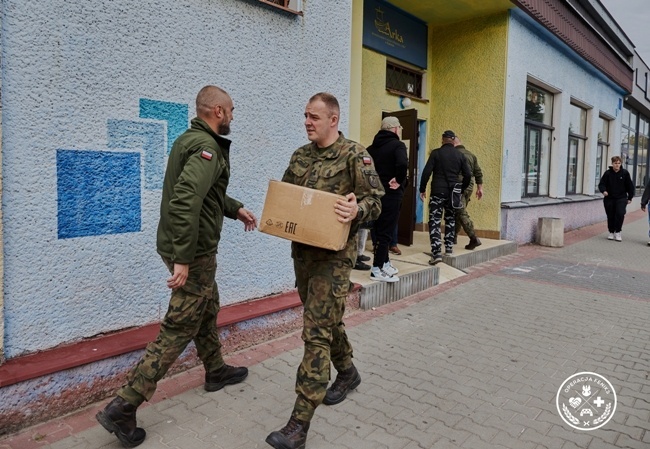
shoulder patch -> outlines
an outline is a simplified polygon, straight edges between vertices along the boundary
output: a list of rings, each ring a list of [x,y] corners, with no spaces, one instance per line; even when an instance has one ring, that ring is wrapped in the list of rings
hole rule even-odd
[[[364,155],[363,160],[364,165],[370,165],[372,164],[372,160],[370,156],[365,156]]]
[[[211,160],[213,156],[210,152],[203,150],[201,153],[201,157],[209,161]]]

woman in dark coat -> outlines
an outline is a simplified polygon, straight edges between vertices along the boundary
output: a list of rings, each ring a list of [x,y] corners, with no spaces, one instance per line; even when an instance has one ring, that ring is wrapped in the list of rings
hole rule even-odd
[[[602,177],[598,186],[600,191],[604,196],[604,207],[606,212],[609,234],[607,239],[622,242],[621,232],[627,204],[630,204],[634,194],[634,186],[629,173],[626,169],[622,168],[622,160],[618,155],[611,158],[612,164]]]

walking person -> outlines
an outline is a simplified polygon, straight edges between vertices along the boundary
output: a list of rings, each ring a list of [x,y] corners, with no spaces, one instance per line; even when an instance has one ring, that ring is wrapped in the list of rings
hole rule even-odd
[[[404,194],[408,165],[408,160],[406,146],[400,139],[402,127],[396,117],[389,116],[382,119],[381,128],[375,136],[372,143],[367,149],[373,160],[386,195],[381,198],[381,212],[374,225],[376,241],[373,263],[370,276],[372,280],[387,282],[396,282],[400,279],[396,276],[399,270],[390,263],[389,254],[389,249],[397,223],[401,204]]]
[[[473,191],[474,183],[476,183],[477,189],[476,194],[477,200],[481,200],[483,193],[483,175],[476,156],[468,150],[462,143],[461,138],[457,136],[454,140],[455,148],[463,154],[469,166],[472,177],[469,185],[462,195],[462,202],[463,208],[455,210],[455,233],[454,244],[457,244],[457,238],[461,227],[469,238],[469,242],[464,248],[468,250],[473,250],[482,244],[480,240],[476,235],[473,223],[467,211],[467,207],[471,199]]]
[[[429,232],[432,256],[428,264],[435,265],[442,261],[441,223],[444,210],[445,222],[445,228],[444,245],[446,254],[452,254],[455,234],[455,211],[451,204],[451,191],[454,183],[462,176],[462,184],[460,188],[464,191],[470,183],[471,175],[468,163],[462,153],[454,148],[455,133],[449,129],[442,134],[442,146],[432,151],[423,170],[419,188],[421,200],[425,202],[427,185],[431,177],[429,208]]]
[[[172,275],[165,284],[172,290],[167,312],[161,324],[158,339],[148,344],[142,358],[127,375],[126,384],[118,391],[116,397],[95,416],[104,428],[115,435],[125,447],[136,447],[144,441],[146,434],[144,429],[137,427],[136,410],[143,402],[151,399],[160,380],[191,341],[195,343],[198,355],[205,368],[205,391],[218,391],[226,385],[243,381],[248,375],[248,368],[228,366],[223,360],[216,322],[219,305],[219,295],[215,279],[216,257],[224,216],[242,221],[246,232],[257,227],[256,217],[239,202],[229,197],[226,192],[230,174],[229,151],[231,141],[221,137],[229,134],[234,109],[232,99],[225,91],[215,86],[205,86],[196,97],[196,117],[191,122],[191,127],[175,140],[170,154],[164,179],[157,237],[157,250]]]
[[[646,211],[646,207],[650,199],[650,179],[649,179],[642,195],[641,202],[641,210],[645,212]],[[650,208],[648,211],[648,217],[649,227],[650,225]],[[650,239],[646,245],[650,246]],[[650,238],[650,230],[649,228],[648,235]]]
[[[362,145],[347,139],[338,131],[340,112],[338,100],[330,93],[318,93],[311,97],[305,109],[305,126],[309,143],[294,152],[282,180],[289,183],[346,196],[344,200],[338,200],[334,213],[340,222],[352,224],[346,247],[338,252],[292,242],[292,252],[297,288],[303,307],[303,326],[304,356],[298,369],[295,389],[297,396],[289,421],[283,428],[268,435],[265,442],[277,449],[301,449],[305,447],[309,427],[316,408],[322,403],[330,405],[339,403],[345,399],[348,393],[360,384],[361,378],[352,361],[353,352],[345,331],[343,316],[350,283],[350,275],[356,256],[356,235],[359,224],[377,218],[380,211],[380,199],[384,192],[370,156]],[[330,361],[338,373],[335,381],[327,388],[330,377]]]
[[[633,197],[635,188],[628,171],[622,167],[622,160],[618,155],[611,158],[612,164],[603,175],[598,186],[599,190],[604,196],[604,206],[607,217],[608,235],[608,240],[622,241],[621,235],[627,204],[630,204]]]

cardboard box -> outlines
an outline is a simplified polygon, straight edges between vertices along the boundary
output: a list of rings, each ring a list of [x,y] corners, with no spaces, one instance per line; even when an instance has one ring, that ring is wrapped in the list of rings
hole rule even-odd
[[[317,247],[338,251],[345,247],[350,229],[350,223],[342,223],[337,220],[337,216],[334,211],[336,200],[345,197],[343,196],[299,186],[274,180],[270,180],[259,227],[260,231],[275,236]]]

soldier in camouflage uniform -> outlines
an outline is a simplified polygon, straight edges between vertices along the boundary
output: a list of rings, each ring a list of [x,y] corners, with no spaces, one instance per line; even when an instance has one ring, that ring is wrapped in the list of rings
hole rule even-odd
[[[361,379],[352,361],[352,349],[346,334],[343,319],[346,298],[350,284],[349,278],[357,256],[357,232],[359,223],[375,219],[380,213],[380,199],[384,192],[370,156],[362,146],[345,138],[338,130],[340,108],[335,96],[320,92],[310,99],[305,111],[305,125],[310,143],[294,151],[282,181],[346,196],[346,200],[339,200],[334,211],[339,221],[352,223],[346,247],[338,252],[292,242],[292,255],[298,290],[304,309],[302,338],[304,342],[304,356],[297,373],[296,388],[297,397],[290,420],[284,428],[269,435],[265,441],[276,449],[304,449],[310,422],[317,406],[322,403],[329,405],[342,402],[349,391],[357,387]],[[337,378],[328,390],[327,386],[330,378],[330,359],[337,372]]]
[[[219,307],[219,296],[215,278],[217,249],[224,216],[243,221],[246,232],[256,228],[256,217],[239,202],[227,196],[226,191],[230,175],[229,156],[230,141],[220,136],[229,134],[233,108],[232,100],[226,92],[215,86],[206,86],[198,93],[196,101],[197,118],[192,120],[191,127],[175,141],[170,154],[163,186],[160,221],[157,236],[157,249],[171,274],[166,285],[172,289],[168,310],[161,324],[158,338],[148,345],[142,358],[127,375],[127,383],[119,390],[115,399],[96,415],[98,421],[126,447],[136,447],[144,441],[147,433],[136,425],[136,410],[143,402],[151,399],[160,380],[190,342],[194,341],[197,351],[206,371],[204,388],[208,391],[217,391],[226,385],[243,381],[248,373],[247,368],[226,365],[222,357],[216,322]]]
[[[462,195],[463,208],[455,210],[455,216],[456,220],[455,227],[455,238],[454,243],[457,243],[457,237],[461,227],[470,239],[469,243],[465,247],[465,249],[472,250],[481,245],[481,241],[476,235],[473,223],[467,211],[467,206],[470,202],[473,190],[475,180],[477,187],[476,197],[479,201],[483,195],[483,178],[482,171],[475,155],[465,148],[460,138],[457,135],[454,142],[455,147],[464,155],[468,163],[472,175],[472,179],[469,185]]]

